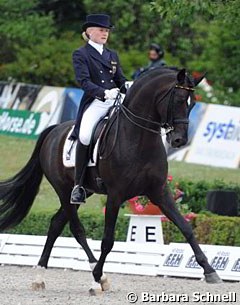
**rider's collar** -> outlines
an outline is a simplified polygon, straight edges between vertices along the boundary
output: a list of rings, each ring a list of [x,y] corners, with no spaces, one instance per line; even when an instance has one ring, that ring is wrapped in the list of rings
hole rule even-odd
[[[102,55],[103,51],[103,44],[99,44],[94,42],[91,40],[89,40],[88,43],[94,48]]]

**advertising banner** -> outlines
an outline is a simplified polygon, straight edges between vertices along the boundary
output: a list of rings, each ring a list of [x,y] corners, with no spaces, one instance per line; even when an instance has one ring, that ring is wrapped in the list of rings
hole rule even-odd
[[[20,83],[10,82],[0,82],[0,108],[12,108],[13,103],[17,95],[18,91],[20,87]]]
[[[43,118],[41,113],[37,113],[28,111],[13,110],[7,109],[0,109],[0,132],[1,134],[12,135],[19,137],[36,138],[39,136],[36,132],[40,125],[44,126],[44,124],[46,128],[46,120],[44,123],[44,118]]]
[[[16,94],[16,96],[12,102],[11,108],[13,109],[26,110],[30,110],[42,86],[39,85],[25,84],[20,83],[20,85]]]
[[[183,277],[198,278],[203,278],[203,270],[197,262],[193,252],[189,244],[181,243],[171,243],[165,256],[162,266],[160,266],[158,274],[161,275],[166,275]],[[240,248],[231,246],[205,245],[200,245],[204,253],[207,257],[210,264],[217,272],[220,277],[225,280],[240,281]]]
[[[209,105],[205,114],[197,130],[192,143],[191,148],[186,157],[187,162],[221,167],[238,168],[240,160],[240,108],[221,105]]]
[[[0,82],[0,108],[16,109],[25,110],[29,110],[34,102],[42,86],[40,85],[35,85],[22,83],[8,82]]]
[[[177,149],[171,148],[166,142],[165,146],[167,150],[168,158],[168,160],[172,160],[183,161],[189,150],[191,146],[191,143],[199,125],[205,113],[208,106],[206,103],[198,102],[197,102],[194,107],[190,113],[189,120],[188,137],[188,141],[187,145]]]
[[[64,102],[63,103],[62,112],[60,118],[60,122],[63,122],[71,120],[75,120],[77,116],[78,109],[84,92],[82,89],[70,88],[65,88],[65,89],[63,93],[63,98]]]
[[[59,123],[60,117],[62,111],[63,103],[63,96],[64,88],[60,87],[44,86],[40,91],[33,105],[30,110],[36,112],[41,112],[44,118],[43,123],[44,121],[44,125],[40,124],[38,129],[36,130],[36,134],[40,134],[43,130],[45,128],[48,126],[53,125],[57,123]]]

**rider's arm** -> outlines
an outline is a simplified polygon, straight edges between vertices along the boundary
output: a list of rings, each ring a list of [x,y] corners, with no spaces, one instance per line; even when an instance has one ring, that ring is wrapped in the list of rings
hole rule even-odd
[[[122,70],[120,62],[118,56],[116,52],[114,52],[114,55],[113,55],[117,63],[116,69],[116,73],[114,75],[114,81],[119,89],[120,88],[121,88],[121,92],[123,93],[127,92],[126,91],[125,85],[124,85],[127,80],[124,75]]]
[[[95,99],[96,98],[102,100],[104,100],[105,93],[105,89],[95,84],[91,81],[91,79],[88,66],[87,61],[83,54],[79,51],[81,50],[77,50],[73,52],[73,58],[72,56],[73,61],[73,65],[75,73],[76,80],[81,88],[83,89],[86,95]]]

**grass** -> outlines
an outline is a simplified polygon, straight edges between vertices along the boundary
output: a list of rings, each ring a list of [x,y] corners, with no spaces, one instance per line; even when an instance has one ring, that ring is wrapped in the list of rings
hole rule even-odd
[[[13,176],[26,164],[30,157],[36,143],[36,141],[34,140],[25,139],[2,135],[0,135],[0,150],[1,154],[0,163],[0,180],[4,180],[9,178]],[[59,210],[60,204],[58,198],[55,192],[45,177],[40,186],[40,190],[37,196],[33,206],[32,211],[36,212],[47,211],[51,211],[53,212]],[[91,208],[101,209],[101,197],[97,195],[92,195],[88,200],[86,205],[83,205],[82,210],[86,209]]]
[[[200,165],[183,162],[174,161],[170,161],[169,164],[169,174],[170,174],[176,179],[185,179],[191,181],[195,181],[204,180],[210,182],[214,181],[215,180],[222,180],[227,183],[229,183],[240,184],[240,174],[239,169],[220,168],[216,167]]]
[[[29,159],[36,142],[32,140],[25,139],[8,136],[0,135],[0,150],[1,154],[0,163],[0,180],[8,179],[17,173],[26,163]],[[239,169],[229,169],[206,166],[174,161],[170,161],[169,164],[169,173],[176,179],[184,179],[193,181],[206,180],[204,181],[222,180],[227,183],[233,182],[236,184],[240,184],[240,180]],[[35,201],[32,209],[34,212],[47,211],[56,211],[60,206],[57,195],[56,194],[46,179],[44,178],[40,187],[40,191]],[[97,209],[101,210],[101,196],[93,195],[81,209]]]

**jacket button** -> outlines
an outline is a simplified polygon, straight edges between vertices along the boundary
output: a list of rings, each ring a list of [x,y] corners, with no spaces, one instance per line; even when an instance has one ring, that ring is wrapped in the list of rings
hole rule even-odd
[[[109,70],[110,73],[112,73],[112,70]]]
[[[113,81],[114,80],[110,80],[111,84]]]
[[[100,81],[103,83],[106,81],[102,80]]]
[[[101,71],[100,69],[100,73],[103,73],[102,69]]]

